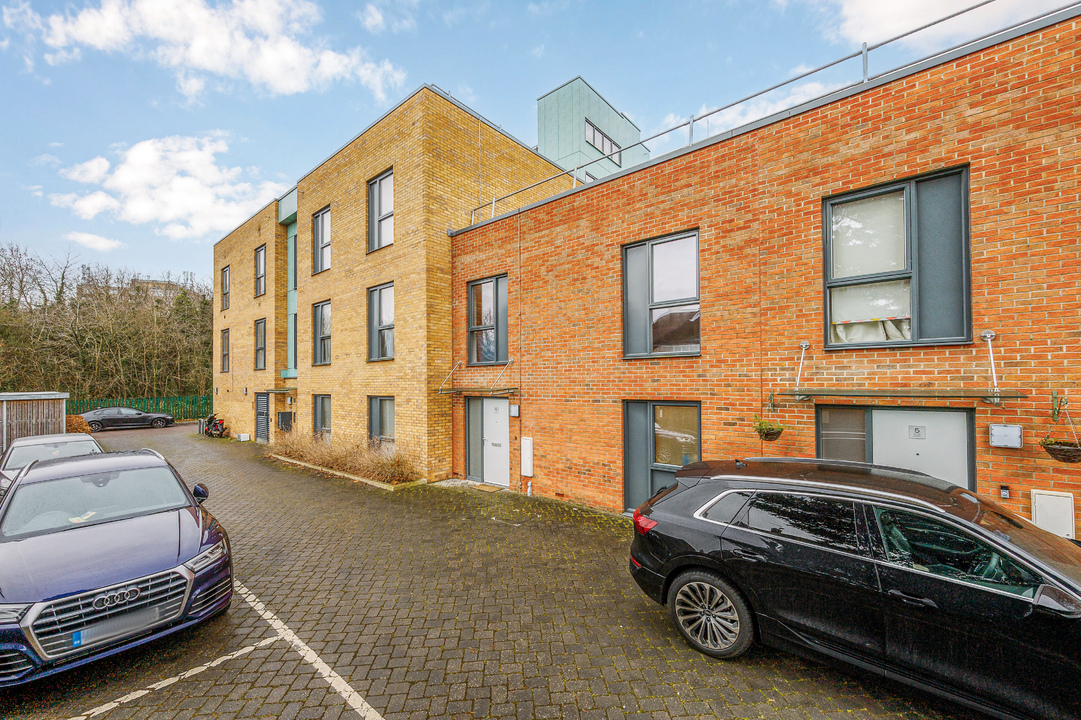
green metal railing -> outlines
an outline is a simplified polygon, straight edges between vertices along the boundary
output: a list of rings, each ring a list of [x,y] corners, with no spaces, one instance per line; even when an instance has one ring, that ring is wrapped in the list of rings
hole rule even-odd
[[[129,407],[145,412],[161,412],[170,414],[177,420],[201,419],[209,415],[213,410],[213,399],[211,395],[198,396],[153,398],[93,399],[67,400],[67,414],[79,414],[102,407]]]

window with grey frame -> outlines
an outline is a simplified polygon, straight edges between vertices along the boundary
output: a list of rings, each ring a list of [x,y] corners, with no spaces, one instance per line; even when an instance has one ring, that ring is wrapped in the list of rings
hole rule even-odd
[[[221,373],[229,372],[230,368],[230,354],[229,329],[223,329],[221,332]]]
[[[508,362],[508,338],[507,275],[470,282],[467,287],[468,297],[468,360],[470,365],[497,364]]]
[[[221,311],[227,310],[230,306],[230,266],[225,266],[221,271]]]
[[[394,358],[394,287],[392,282],[369,290],[368,311],[369,346],[369,360],[385,360]]]
[[[313,431],[316,436],[329,436],[331,432],[331,395],[313,395]]]
[[[700,353],[700,317],[698,239],[697,231],[643,242],[625,247],[623,253],[624,357],[639,357],[659,355],[692,355]]]
[[[255,250],[255,275],[254,288],[256,297],[263,295],[266,291],[266,245],[264,244]]]
[[[331,268],[331,210],[329,206],[313,215],[312,222],[313,255],[312,268],[312,274],[316,274]]]
[[[935,344],[971,341],[970,265],[968,215],[968,169],[964,168],[922,176],[824,200],[826,345],[832,347]]]
[[[392,244],[394,237],[394,180],[393,171],[389,171],[369,182],[369,243],[368,250],[373,251]]]
[[[313,305],[313,365],[324,365],[331,363],[331,301],[326,301]]]
[[[610,155],[610,159],[617,165],[621,166],[621,146],[616,143],[592,123],[587,118],[585,121],[585,138],[588,143],[600,151],[605,155]]]
[[[394,397],[385,397],[369,396],[369,443],[374,448],[393,448],[395,439]]]
[[[255,339],[255,358],[255,370],[261,370],[266,368],[266,322],[265,318],[256,321],[254,331]]]

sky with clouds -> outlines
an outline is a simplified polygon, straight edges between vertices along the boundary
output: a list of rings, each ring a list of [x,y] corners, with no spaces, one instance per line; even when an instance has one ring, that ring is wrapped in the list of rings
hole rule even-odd
[[[976,4],[982,0],[693,0],[682,2],[543,0],[522,3],[469,0],[0,0],[0,94],[6,110],[0,125],[0,243],[17,243],[43,254],[123,267],[148,275],[189,272],[204,280],[211,276],[213,244],[422,84],[434,83],[528,145],[536,144],[536,98],[579,74],[650,136],[851,53]],[[872,75],[1066,4],[1068,0],[994,0],[961,16],[870,53]],[[694,127],[696,139],[856,80],[862,69],[857,59],[712,116]],[[654,155],[687,142],[684,128],[649,143]]]

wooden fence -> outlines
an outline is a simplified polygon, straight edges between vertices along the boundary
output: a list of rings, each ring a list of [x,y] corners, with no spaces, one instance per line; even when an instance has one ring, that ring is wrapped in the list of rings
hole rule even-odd
[[[66,429],[65,406],[68,397],[68,393],[42,393],[0,393],[0,438],[2,446],[1,450],[6,450],[11,441],[20,437],[39,435],[64,433]]]

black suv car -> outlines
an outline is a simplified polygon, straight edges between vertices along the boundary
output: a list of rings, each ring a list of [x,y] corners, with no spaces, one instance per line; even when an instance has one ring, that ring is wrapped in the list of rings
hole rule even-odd
[[[736,657],[757,639],[775,647],[816,652],[921,688],[1003,718],[1081,718],[1081,550],[1080,546],[1047,532],[974,492],[920,473],[860,463],[760,458],[743,461],[690,464],[676,474],[676,481],[637,509],[629,572],[653,600],[666,605],[672,622],[691,647],[716,658]]]

